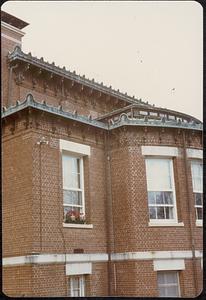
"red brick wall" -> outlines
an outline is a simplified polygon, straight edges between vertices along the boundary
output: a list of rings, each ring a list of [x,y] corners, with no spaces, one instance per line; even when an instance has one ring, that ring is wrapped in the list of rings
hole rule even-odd
[[[12,52],[17,44],[18,45],[20,44],[18,43],[10,40],[5,37],[1,37],[2,46],[1,47],[1,71],[2,79],[1,77],[2,91],[2,106],[8,106],[8,99],[9,79],[9,65],[7,62],[8,51]],[[16,86],[16,84],[14,80],[14,76],[11,77],[13,77],[12,82],[12,92],[10,92],[11,98],[12,96],[15,100],[14,99],[13,103],[17,100],[18,100],[19,95],[18,90],[18,86]],[[18,34],[12,33],[7,31],[6,29],[2,28],[2,33],[13,37],[18,40],[19,40],[19,38]]]
[[[3,161],[3,197],[2,201],[3,231],[3,256],[9,256],[24,255],[31,252],[33,239],[32,232],[33,227],[32,218],[32,155],[31,157],[32,150],[32,146],[30,141],[30,137],[25,130],[25,133],[18,132],[20,133],[8,136],[4,139],[2,147],[3,149],[2,157]]]
[[[178,204],[178,213],[179,221],[185,222],[183,227],[160,227],[148,227],[149,219],[147,197],[146,175],[145,164],[145,159],[141,152],[141,143],[143,132],[139,129],[134,127],[124,131],[120,130],[115,136],[111,152],[111,167],[112,189],[114,224],[115,246],[115,252],[135,251],[182,250],[191,250],[191,233],[189,221],[188,193],[186,184],[184,158],[181,151],[181,156],[174,159],[175,173],[177,193],[176,195]],[[196,249],[202,249],[202,228],[196,227],[195,222],[194,200],[192,196],[190,200],[192,209],[192,226],[194,229],[194,237],[196,241]],[[183,145],[177,145],[174,141],[175,131],[169,129],[162,135],[161,145],[178,147],[182,149]],[[151,133],[147,132],[145,139],[144,145],[159,145],[159,141],[155,136],[152,128]],[[191,186],[191,172],[189,167],[190,188],[189,193],[192,195]],[[202,147],[196,136],[196,148]],[[191,146],[187,144],[186,147]]]
[[[11,266],[3,268],[2,276],[3,282],[2,280],[3,286],[3,293],[7,296],[12,297],[16,297],[33,296],[32,287],[33,282],[32,277],[32,267],[29,265],[25,266]]]
[[[33,287],[33,296],[40,297],[59,297],[66,296],[66,285],[65,266],[62,264],[45,264],[43,265],[34,265],[32,268],[33,284],[32,289]]]

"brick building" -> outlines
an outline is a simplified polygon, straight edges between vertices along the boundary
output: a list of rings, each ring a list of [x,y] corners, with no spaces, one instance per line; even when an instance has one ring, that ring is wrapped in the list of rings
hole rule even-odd
[[[22,29],[29,24],[2,11],[2,88],[3,110],[2,114],[3,166],[3,292],[10,296],[165,296],[195,297],[202,291],[202,123],[192,116],[167,109],[159,108],[100,84],[55,65],[21,50]]]

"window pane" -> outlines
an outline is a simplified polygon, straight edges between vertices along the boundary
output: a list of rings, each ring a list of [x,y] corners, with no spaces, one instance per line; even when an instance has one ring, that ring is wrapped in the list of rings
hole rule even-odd
[[[164,204],[163,199],[163,192],[158,192],[154,193],[156,194],[156,204]]]
[[[170,164],[171,160],[167,159],[146,159],[146,165],[147,181],[148,189],[151,190],[164,190],[170,189],[172,188],[171,175]]]
[[[171,192],[164,192],[164,203],[167,204],[173,204],[173,193]]]
[[[78,277],[74,277],[73,279],[72,277],[73,286],[73,290],[75,290],[79,288],[79,281]]]
[[[202,220],[203,218],[203,209],[201,208],[196,208],[196,216],[198,220]]]
[[[72,157],[67,155],[63,155],[63,185],[69,188],[80,188],[80,163],[79,158]]]
[[[171,287],[167,287],[166,292],[167,292],[167,296],[170,297],[178,297],[179,295],[178,287],[176,286],[169,286]]]
[[[200,193],[195,193],[195,204],[198,205],[202,205],[202,194]]]
[[[155,192],[148,192],[148,200],[149,204],[155,204]]]
[[[159,297],[166,297],[166,289],[163,287],[159,287]]]
[[[79,297],[80,296],[79,291],[80,290],[74,290],[73,293],[73,297]]]
[[[164,284],[165,282],[165,276],[164,275],[166,274],[159,272],[157,274],[158,286],[160,284]]]
[[[164,207],[157,207],[157,219],[165,219],[164,214]]]
[[[76,191],[64,190],[63,193],[64,200],[64,204],[73,205],[71,204],[76,205],[82,205],[82,192],[80,191]]]
[[[149,209],[150,219],[156,219],[156,208],[154,207],[150,207]]]
[[[165,213],[166,219],[173,219],[173,207],[165,207]]]
[[[192,177],[193,189],[194,191],[198,191],[202,192],[203,187],[202,184],[203,184],[202,180],[203,172],[202,168],[202,164],[198,162],[192,162],[191,166],[192,172]]]
[[[175,284],[179,283],[178,282],[177,273],[175,272],[167,272],[169,273],[165,273],[166,277],[166,282],[170,284],[174,283]]]

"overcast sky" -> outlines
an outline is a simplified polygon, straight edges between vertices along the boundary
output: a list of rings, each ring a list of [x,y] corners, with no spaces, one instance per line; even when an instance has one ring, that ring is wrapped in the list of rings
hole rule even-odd
[[[172,109],[192,115],[202,120],[203,90],[203,11],[201,5],[194,1],[114,1],[72,1],[8,1],[1,6],[3,10],[31,24],[23,30],[26,34],[23,39],[23,51],[27,53],[31,51],[33,56],[42,57],[47,61],[52,62],[71,71],[75,70],[79,74],[103,83],[128,94],[136,97],[155,105]]]

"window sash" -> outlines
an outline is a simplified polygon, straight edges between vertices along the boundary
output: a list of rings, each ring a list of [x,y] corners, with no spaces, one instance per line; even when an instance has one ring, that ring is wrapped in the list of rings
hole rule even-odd
[[[162,271],[157,273],[157,280],[159,292],[159,295],[163,290],[164,292],[164,296],[161,297],[172,297],[170,296],[176,297],[180,297],[180,292],[179,277],[179,273],[174,271],[168,272],[162,272]],[[178,293],[174,295],[170,295],[168,289],[169,288],[170,288],[172,287],[176,288],[177,292]],[[175,276],[173,277],[174,281],[175,282],[167,282],[168,278],[167,277],[168,274]],[[158,282],[160,281],[160,277],[161,275],[164,282]]]
[[[70,293],[71,297],[84,297],[85,295],[85,279],[83,275],[79,276],[76,276],[70,277]],[[75,286],[75,281],[77,281],[77,286]],[[75,294],[76,291],[78,295]]]
[[[148,201],[148,205],[149,209],[152,208],[156,208],[155,217],[156,218],[150,218],[151,221],[157,220],[160,221],[167,221],[169,220],[176,221],[177,219],[176,201],[175,192],[174,175],[173,168],[173,162],[171,158],[146,158],[146,171],[147,181]],[[168,181],[169,185],[164,187],[161,182],[159,186],[159,188],[157,183],[153,184],[151,182],[153,178],[154,182],[157,178],[156,179],[156,174],[153,174],[152,171],[154,172],[154,166],[156,165],[157,170],[162,167],[161,166],[161,162],[165,169],[162,173],[167,173],[168,171],[168,176],[169,180]],[[156,197],[156,195],[154,195],[155,203],[152,203],[149,200],[149,192],[155,192],[153,193],[163,192],[167,193],[168,192],[172,193],[171,203],[156,203],[157,202]],[[172,217],[166,218],[166,213],[164,208],[164,218],[158,218],[157,208],[159,207],[166,208],[171,208],[172,210],[171,214],[169,213]],[[154,161],[153,167],[152,167],[150,171],[150,166],[152,165],[152,161]],[[162,197],[164,197],[163,202],[165,201],[165,196],[163,193]],[[148,175],[149,173],[149,177],[148,179]],[[157,163],[160,162],[160,164]]]
[[[196,220],[202,220],[203,201],[202,196],[203,198],[203,171],[202,166],[203,168],[202,162],[197,160],[193,160],[192,162],[191,160],[191,167],[192,181],[194,200],[194,204],[195,210]],[[201,200],[201,204],[197,204],[197,194],[200,194]]]
[[[85,208],[84,189],[84,174],[83,161],[83,157],[76,156],[65,151],[64,151],[62,155],[62,159],[63,185],[63,191],[79,192],[81,195],[81,197],[78,193],[77,198],[78,200],[74,202],[82,203],[80,204],[74,204],[71,199],[65,201],[65,199],[63,196],[63,204],[64,208],[68,207],[69,208],[79,208],[81,213],[85,214]],[[73,158],[78,160],[77,167],[78,172],[67,172],[65,171],[66,165],[64,165],[65,159],[65,157]],[[79,187],[74,187],[66,185],[64,177],[67,174],[69,177],[71,173],[79,176]]]
[[[193,192],[196,193],[202,193],[203,191],[203,174],[202,163],[194,160],[194,161],[191,162],[191,168],[192,178]]]
[[[147,187],[148,191],[171,191],[173,190],[172,177],[172,168],[171,159],[155,158],[146,158],[146,163],[147,183]]]

